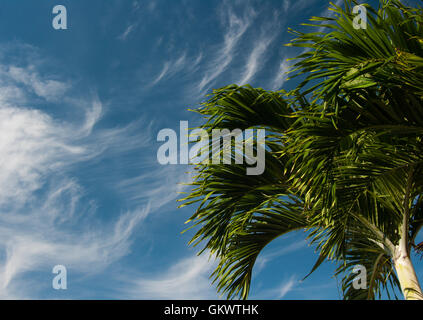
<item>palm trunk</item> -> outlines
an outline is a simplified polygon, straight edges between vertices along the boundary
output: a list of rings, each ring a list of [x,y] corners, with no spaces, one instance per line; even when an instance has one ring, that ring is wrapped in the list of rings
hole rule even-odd
[[[414,166],[410,166],[408,172],[407,183],[404,196],[404,206],[403,221],[400,232],[401,232],[401,237],[399,244],[394,253],[394,261],[395,267],[401,287],[403,293],[406,300],[423,300],[423,294],[413,265],[410,258],[409,224],[410,218],[410,196],[413,183],[414,170]]]
[[[394,261],[396,271],[398,276],[402,291],[406,300],[423,300],[423,296],[422,291],[412,263],[410,258],[408,254],[402,254]]]

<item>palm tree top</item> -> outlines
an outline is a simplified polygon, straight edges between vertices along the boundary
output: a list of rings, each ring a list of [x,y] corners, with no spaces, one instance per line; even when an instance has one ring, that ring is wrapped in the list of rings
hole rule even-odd
[[[377,9],[367,5],[368,24],[366,29],[354,29],[352,8],[356,1],[345,1],[343,8],[333,4],[334,17],[312,18],[311,28],[318,30],[308,33],[290,31],[297,36],[288,45],[306,49],[295,60],[291,73],[303,80],[294,91],[271,92],[256,87],[231,85],[214,91],[196,111],[205,119],[200,128],[209,131],[218,128],[236,129],[266,128],[266,169],[261,176],[249,176],[245,174],[246,165],[235,164],[227,165],[200,164],[195,167],[196,175],[190,193],[184,198],[182,206],[196,205],[197,209],[189,221],[197,231],[191,241],[193,245],[204,244],[202,252],[206,251],[218,260],[218,265],[212,276],[220,292],[230,298],[248,298],[254,264],[261,251],[273,240],[289,232],[300,229],[307,230],[309,243],[314,246],[320,255],[312,271],[328,259],[338,263],[337,275],[343,275],[342,288],[345,299],[375,299],[385,293],[395,295],[395,288],[401,288],[406,298],[421,298],[421,290],[410,260],[412,249],[421,250],[421,245],[413,243],[423,224],[423,69],[423,9],[404,6],[399,0],[381,1]],[[369,283],[365,289],[355,289],[353,268],[358,265],[366,267]]]

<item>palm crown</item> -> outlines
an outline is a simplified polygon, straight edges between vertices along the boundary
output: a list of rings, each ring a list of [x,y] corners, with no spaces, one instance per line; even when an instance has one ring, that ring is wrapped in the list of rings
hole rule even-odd
[[[345,1],[343,8],[333,5],[334,17],[312,18],[317,24],[308,24],[319,31],[310,33],[293,32],[297,37],[288,45],[306,48],[297,58],[291,72],[304,79],[295,90],[274,92],[248,86],[231,85],[214,91],[197,111],[205,118],[202,130],[266,128],[266,169],[260,177],[245,175],[245,165],[233,164],[198,164],[192,190],[183,200],[183,206],[195,204],[199,206],[190,221],[197,231],[190,243],[203,243],[205,250],[216,257],[219,262],[213,276],[219,290],[230,298],[247,298],[255,261],[264,247],[279,236],[298,229],[306,230],[311,244],[315,245],[319,255],[312,272],[326,259],[338,262],[337,274],[342,275],[342,287],[345,299],[375,299],[400,287],[406,299],[422,299],[422,292],[410,258],[412,250],[421,248],[414,240],[423,224],[423,12],[421,8],[408,7],[395,0],[381,2],[378,9],[368,6],[368,29],[355,29],[353,25],[352,1]],[[353,282],[355,275],[351,270],[357,265],[365,265],[369,282],[365,289],[354,289]]]

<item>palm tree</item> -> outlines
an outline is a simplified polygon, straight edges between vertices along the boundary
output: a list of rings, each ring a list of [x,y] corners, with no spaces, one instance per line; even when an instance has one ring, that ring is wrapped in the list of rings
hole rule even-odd
[[[289,232],[301,229],[307,230],[309,243],[315,246],[319,256],[312,272],[328,259],[338,263],[336,274],[341,275],[344,299],[381,299],[383,292],[390,297],[400,287],[406,299],[422,299],[423,295],[411,260],[412,250],[420,251],[423,245],[414,243],[423,221],[423,9],[405,6],[398,0],[382,1],[377,9],[368,6],[368,29],[353,28],[352,1],[346,0],[343,8],[333,5],[334,17],[312,18],[318,24],[309,24],[318,32],[306,33],[294,32],[297,36],[289,45],[306,49],[296,60],[292,73],[304,79],[295,90],[272,92],[257,88],[232,85],[213,91],[208,100],[195,110],[205,118],[202,130],[266,128],[266,169],[260,177],[245,175],[246,164],[197,165],[193,187],[181,206],[197,204],[198,208],[189,221],[197,231],[190,243],[195,245],[204,243],[203,251],[217,257],[218,265],[212,276],[220,292],[230,298],[247,298],[255,261],[265,246],[275,239]],[[365,266],[369,280],[365,289],[355,289],[353,268],[357,265]]]

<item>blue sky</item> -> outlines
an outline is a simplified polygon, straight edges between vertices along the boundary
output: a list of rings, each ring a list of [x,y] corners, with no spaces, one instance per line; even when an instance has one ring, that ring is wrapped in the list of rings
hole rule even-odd
[[[190,181],[186,165],[160,166],[157,161],[157,133],[164,128],[177,129],[181,120],[188,120],[193,126],[201,120],[186,109],[196,107],[211,89],[234,83],[251,85],[273,90],[292,87],[295,83],[286,82],[287,59],[299,54],[296,49],[283,47],[291,39],[287,27],[295,28],[310,16],[327,14],[327,2],[319,0],[201,0],[89,0],[12,0],[3,0],[0,5],[0,166],[0,299],[213,299],[218,297],[208,278],[214,266],[205,256],[196,257],[197,250],[186,246],[192,233],[181,234],[186,220],[195,208],[176,209],[178,194],[185,188],[177,183]],[[303,231],[276,240],[259,256],[250,294],[251,299],[340,299],[337,282],[332,276],[335,266],[327,263],[305,282],[300,281],[310,270],[317,257],[307,245]],[[52,29],[52,7],[59,4],[67,6],[68,30]],[[52,289],[52,268],[56,265],[67,266],[68,290]],[[418,273],[423,276],[422,263],[417,264]]]

